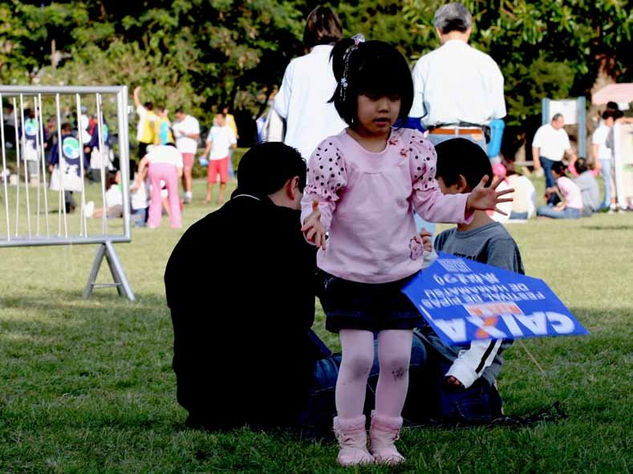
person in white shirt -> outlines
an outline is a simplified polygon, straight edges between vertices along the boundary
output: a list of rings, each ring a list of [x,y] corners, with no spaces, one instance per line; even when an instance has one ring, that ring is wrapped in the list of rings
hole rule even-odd
[[[190,203],[192,200],[192,171],[196,152],[200,135],[200,128],[198,120],[190,115],[184,114],[182,107],[175,110],[175,121],[172,127],[173,134],[176,140],[176,147],[181,153],[183,158],[184,170],[182,181],[184,192],[184,196],[183,203]]]
[[[413,70],[414,98],[409,117],[420,118],[423,126],[430,130],[429,139],[435,145],[443,141],[459,136],[472,140],[486,150],[486,143],[483,126],[488,126],[491,120],[503,118],[506,114],[506,110],[503,92],[504,79],[498,65],[490,56],[468,45],[472,29],[472,16],[468,9],[460,3],[450,3],[441,7],[435,12],[434,25],[443,46],[419,58]]]
[[[148,153],[139,163],[132,192],[141,187],[145,178],[145,168],[150,184],[150,200],[147,224],[149,228],[158,228],[161,223],[162,210],[161,181],[165,183],[168,194],[170,224],[172,228],[180,228],[182,223],[182,215],[178,187],[178,179],[182,176],[183,166],[182,155],[172,142],[165,145],[153,145],[148,148]]]
[[[293,59],[286,68],[281,87],[275,98],[273,107],[276,113],[287,122],[284,143],[297,149],[305,160],[307,161],[318,144],[327,137],[338,133],[347,126],[335,110],[334,104],[330,102],[336,87],[336,83],[330,61],[330,56],[334,43],[342,38],[342,28],[338,17],[330,8],[319,6],[309,14],[304,33],[304,46],[311,51],[303,56]]]
[[[218,204],[223,203],[227,183],[229,179],[229,170],[230,150],[236,148],[237,144],[237,139],[231,128],[226,123],[226,117],[223,112],[219,112],[215,116],[213,125],[210,130],[206,142],[206,148],[202,156],[208,156],[207,185],[207,192],[204,203],[206,204],[210,202],[212,197],[213,186],[220,177],[220,188],[217,201]]]
[[[604,182],[604,199],[601,207],[615,210],[616,206],[614,177],[613,168],[614,163],[612,150],[606,146],[607,137],[615,122],[615,117],[613,111],[607,109],[602,115],[602,121],[599,126],[594,132],[592,136],[593,154],[596,171],[601,172]]]
[[[542,125],[537,131],[533,139],[532,146],[532,154],[535,171],[542,168],[544,172],[546,183],[546,188],[552,188],[555,184],[555,179],[551,170],[554,162],[561,162],[566,152],[570,155],[572,162],[576,160],[576,156],[571,146],[568,135],[564,129],[564,118],[562,114],[558,113],[552,117],[551,123]],[[555,197],[553,195],[548,203],[554,204]]]

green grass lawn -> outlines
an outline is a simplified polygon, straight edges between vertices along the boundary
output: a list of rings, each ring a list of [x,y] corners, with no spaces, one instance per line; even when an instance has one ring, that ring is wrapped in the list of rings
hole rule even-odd
[[[80,298],[97,246],[0,249],[0,472],[64,471],[77,472],[229,472],[319,472],[344,471],[335,465],[335,444],[307,442],[291,435],[258,433],[245,429],[217,435],[184,428],[185,413],[175,401],[175,378],[171,368],[172,326],[165,303],[162,277],[167,258],[183,231],[170,229],[164,217],[162,229],[134,229],[132,243],[115,246],[138,300],[135,304],[118,297],[114,289],[97,290],[88,301]],[[633,346],[631,285],[633,281],[633,214],[600,215],[576,221],[537,221],[509,227],[521,249],[527,273],[544,279],[593,334],[586,337],[526,340],[525,345],[547,372],[544,376],[518,343],[506,353],[506,365],[499,382],[508,415],[526,415],[560,401],[569,418],[527,427],[506,427],[463,429],[417,428],[404,430],[400,445],[409,462],[396,470],[403,472],[627,472],[633,469]],[[195,181],[195,202],[184,209],[186,227],[215,208],[202,205],[204,181]],[[319,312],[315,328],[334,347],[337,341],[323,330],[323,315]],[[104,264],[99,281],[111,280]],[[385,466],[360,469],[387,472]],[[206,269],[210,274],[223,271],[222,267]]]

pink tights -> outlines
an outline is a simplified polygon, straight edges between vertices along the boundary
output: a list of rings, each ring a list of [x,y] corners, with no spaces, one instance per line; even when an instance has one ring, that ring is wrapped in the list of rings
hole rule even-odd
[[[335,398],[337,413],[340,418],[355,418],[362,415],[365,401],[365,389],[367,381],[374,359],[374,348],[373,333],[365,330],[344,329],[339,332],[342,349],[342,360],[336,385]],[[412,330],[385,330],[378,333],[378,354],[380,369],[376,393],[376,405],[375,410],[377,414],[390,417],[400,417],[408,389],[408,374],[413,334]]]

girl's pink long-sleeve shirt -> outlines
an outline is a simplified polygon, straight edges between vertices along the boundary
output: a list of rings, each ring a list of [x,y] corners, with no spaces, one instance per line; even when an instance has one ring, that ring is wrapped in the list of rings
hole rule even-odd
[[[302,201],[302,222],[311,212],[314,199],[318,200],[322,223],[329,233],[326,250],[320,249],[317,255],[318,267],[331,274],[347,280],[368,283],[383,283],[399,280],[420,271],[423,259],[419,239],[415,241],[416,231],[412,209],[429,222],[467,223],[472,217],[465,213],[468,194],[443,195],[435,179],[436,155],[434,147],[419,131],[407,129],[393,129],[385,149],[380,152],[369,152],[345,131],[321,141],[309,160],[307,183]]]

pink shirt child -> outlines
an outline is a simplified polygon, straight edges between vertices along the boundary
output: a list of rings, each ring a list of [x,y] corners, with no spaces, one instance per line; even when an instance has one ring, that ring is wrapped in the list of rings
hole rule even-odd
[[[579,187],[569,178],[565,176],[561,176],[555,181],[558,187],[563,195],[566,207],[578,209],[583,209],[583,204],[581,191]]]
[[[309,160],[307,183],[302,201],[302,222],[312,211],[312,200],[318,199],[322,224],[329,233],[328,248],[318,250],[317,259],[318,267],[333,275],[347,280],[368,283],[384,283],[399,280],[419,271],[423,262],[421,248],[414,238],[416,231],[413,214],[414,208],[423,219],[433,222],[468,222],[472,217],[464,215],[468,194],[443,195],[435,179],[436,155],[434,147],[418,131],[407,129],[393,129],[383,152],[369,152],[345,131],[321,141]]]

